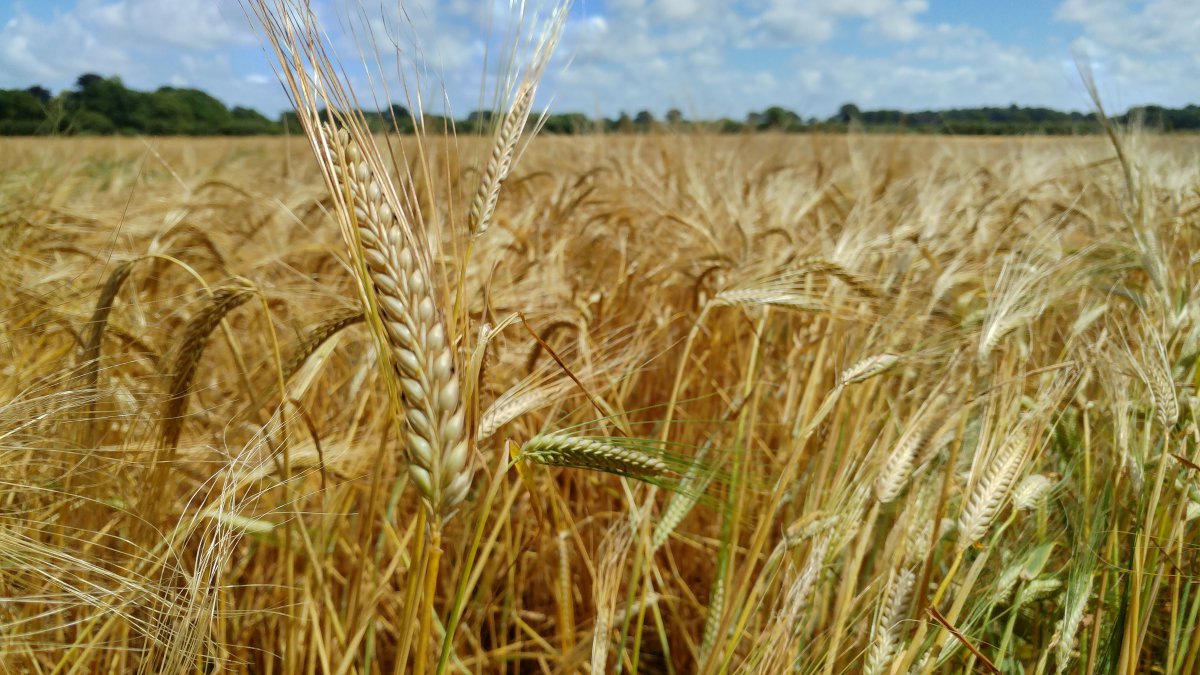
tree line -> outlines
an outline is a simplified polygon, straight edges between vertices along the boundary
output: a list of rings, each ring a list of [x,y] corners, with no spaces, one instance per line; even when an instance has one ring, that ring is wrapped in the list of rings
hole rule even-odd
[[[119,78],[88,73],[80,76],[73,87],[56,94],[38,85],[26,89],[0,90],[0,135],[267,135],[298,131],[299,125],[294,111],[272,119],[248,107],[230,107],[199,89],[163,87],[148,93],[127,88]],[[839,132],[854,128],[872,132],[1000,135],[1011,134],[1088,134],[1102,131],[1095,115],[1036,107],[986,107],[910,112],[895,110],[862,110],[848,102],[829,118],[804,117],[779,105],[748,114],[745,119],[689,120],[675,108],[660,119],[649,110],[597,120],[581,113],[550,114],[542,120],[543,132],[552,134],[637,133],[696,130],[723,133],[774,132]],[[1190,105],[1175,109],[1152,105],[1135,107],[1114,119],[1121,123],[1139,123],[1164,132],[1200,131],[1200,106]],[[425,114],[420,121],[426,130],[469,132],[490,130],[495,121],[494,111],[477,111],[460,120]],[[383,110],[363,113],[374,130],[393,129],[410,134],[418,123],[409,110],[399,104]]]

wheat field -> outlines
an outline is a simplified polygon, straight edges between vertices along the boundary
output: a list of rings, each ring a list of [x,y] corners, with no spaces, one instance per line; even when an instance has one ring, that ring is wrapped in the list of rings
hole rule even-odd
[[[351,159],[335,177],[348,187],[331,192],[305,139],[0,139],[0,668],[11,673],[602,673],[1197,673],[1200,650],[1200,570],[1196,542],[1200,487],[1196,391],[1200,345],[1200,140],[1119,129],[1114,137],[977,139],[870,136],[588,136],[529,140],[490,215],[476,197],[494,142],[485,138],[374,139],[381,155],[367,183]],[[386,219],[390,183],[416,238],[348,233],[338,213]],[[427,266],[403,253],[406,245],[428,246]]]

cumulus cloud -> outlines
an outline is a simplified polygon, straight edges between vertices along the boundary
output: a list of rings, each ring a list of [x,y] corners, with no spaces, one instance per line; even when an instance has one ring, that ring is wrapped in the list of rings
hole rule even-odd
[[[96,0],[81,0],[72,13],[99,35],[114,41],[127,40],[145,40],[185,49],[213,49],[235,44],[254,44],[254,38],[243,15],[228,3],[214,2],[210,0]]]
[[[675,107],[689,115],[742,117],[749,111],[780,104],[804,115],[827,116],[848,100],[867,107],[916,108],[1017,103],[1080,109],[1088,105],[1071,67],[1070,43],[1096,61],[1098,78],[1123,93],[1121,102],[1186,103],[1200,74],[1200,4],[1162,0],[1061,0],[1048,25],[1026,27],[1024,35],[985,24],[946,20],[928,0],[578,0],[540,100],[558,110],[607,115],[649,109],[659,115]],[[75,0],[54,13],[34,13],[17,8],[0,30],[0,86],[69,85],[82,71],[122,75],[130,85],[147,88],[170,82],[205,88],[227,101],[258,106],[271,114],[286,105],[235,0]],[[510,0],[314,0],[314,6],[366,105],[375,100],[357,64],[361,47],[378,50],[385,77],[373,76],[379,95],[385,82],[394,98],[401,95],[398,72],[407,72],[428,109],[464,113],[480,105],[480,76],[487,78],[482,91],[491,92],[504,65],[499,56],[514,35]],[[529,13],[546,10],[554,0],[529,0]],[[1044,46],[1048,36],[1060,37],[1058,52]]]
[[[118,74],[135,81],[144,81],[152,77],[175,80],[188,79],[186,75],[159,70],[181,67],[184,59],[196,54],[218,51],[228,47],[254,44],[255,40],[244,17],[234,4],[205,0],[78,0],[73,7],[44,16],[35,15],[19,5],[0,31],[0,70],[10,85],[34,81],[63,86],[83,72]]]
[[[1134,3],[1117,0],[1065,0],[1055,13],[1058,19],[1080,25],[1085,35],[1098,45],[1116,52],[1139,55],[1153,55],[1176,50],[1181,50],[1194,56],[1200,53],[1200,3],[1169,0],[1152,0]]]
[[[845,0],[841,2],[818,2],[810,0],[768,0],[764,7],[754,15],[750,23],[754,31],[748,36],[752,42],[763,42],[784,45],[823,43],[833,38],[837,30],[849,20],[857,20],[863,22],[869,35],[889,41],[905,42],[918,38],[926,30],[918,17],[929,9],[927,0]]]
[[[1200,9],[1199,3],[1152,0],[1137,3],[1120,0],[1063,0],[1055,15],[1061,22],[1077,26],[1082,33],[1071,42],[1075,52],[1091,62],[1102,91],[1114,98],[1115,107],[1149,102],[1177,105],[1196,102],[1196,83],[1200,78]]]

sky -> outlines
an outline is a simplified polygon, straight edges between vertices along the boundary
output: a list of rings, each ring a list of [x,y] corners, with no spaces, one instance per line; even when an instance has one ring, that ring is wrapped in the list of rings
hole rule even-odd
[[[1120,112],[1135,104],[1183,105],[1200,102],[1200,6],[1197,0],[992,0],[574,0],[559,50],[539,94],[540,108],[607,116],[649,110],[659,117],[673,107],[689,118],[743,117],[777,104],[805,116],[828,117],[842,104],[908,110],[1018,104],[1087,111],[1091,107],[1075,66],[1078,57],[1089,61],[1108,109]],[[120,76],[128,87],[146,90],[165,85],[202,88],[230,105],[251,106],[271,116],[290,107],[259,38],[237,0],[0,0],[0,88],[23,88],[37,84],[58,92],[85,72]],[[359,51],[372,35],[388,80],[417,69],[427,110],[464,114],[480,107],[485,54],[495,71],[496,51],[485,47],[503,42],[512,14],[509,0],[311,0],[336,53],[351,75],[359,101],[372,101]]]

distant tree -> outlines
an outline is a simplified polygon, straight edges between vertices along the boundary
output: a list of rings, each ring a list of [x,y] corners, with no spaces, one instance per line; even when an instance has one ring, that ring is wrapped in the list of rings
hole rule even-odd
[[[76,81],[76,88],[81,91],[84,91],[96,84],[102,82],[106,79],[100,75],[92,73],[86,73],[79,76]]]
[[[414,127],[414,123],[411,112],[405,106],[398,104],[392,104],[388,109],[388,123],[395,129],[403,133],[411,133]]]
[[[477,110],[469,113],[463,125],[464,129],[471,132],[482,132],[489,131],[492,127],[496,115],[494,111],[490,110]]]
[[[223,133],[234,135],[258,135],[271,134],[277,132],[277,125],[256,110],[247,107],[235,106],[230,112],[230,121],[224,126]]]
[[[653,113],[647,110],[642,110],[635,115],[634,122],[637,128],[644,130],[651,128],[657,123]]]
[[[52,93],[47,89],[38,85],[34,85],[25,90],[28,93],[41,103],[44,104],[48,104],[52,98]]]
[[[28,91],[10,90],[0,90],[0,134],[9,135],[31,135],[39,132],[47,124],[47,117],[44,104]]]
[[[175,89],[163,88],[142,97],[133,118],[138,132],[154,135],[189,135],[197,132],[196,115],[185,99],[177,94]]]
[[[729,134],[739,133],[745,130],[748,126],[741,122],[727,118],[721,118],[716,123],[715,128],[718,133]]]
[[[792,111],[778,106],[772,106],[763,112],[762,128],[780,131],[791,131],[799,129],[801,125],[800,117]]]
[[[96,133],[109,133],[116,131],[131,133],[139,131],[139,125],[136,118],[142,100],[147,94],[127,89],[119,77],[104,78],[93,74],[84,74],[77,79],[78,90],[68,94],[67,106],[69,114],[74,115],[87,111],[106,118],[116,128],[111,130],[94,115],[84,115],[72,125],[80,131]]]
[[[543,123],[543,131],[552,134],[577,134],[586,132],[592,125],[588,117],[582,113],[567,113],[550,115],[546,117]]]
[[[840,106],[838,114],[838,121],[847,124],[862,117],[858,106],[852,103],[847,103]]]
[[[70,118],[68,130],[75,133],[90,134],[113,134],[120,130],[116,124],[106,116],[98,112],[86,109],[77,111]]]
[[[634,121],[627,112],[622,111],[617,119],[615,123],[615,131],[622,133],[632,133],[636,130]]]
[[[670,126],[679,126],[683,120],[683,116],[681,111],[673,108],[667,111],[665,120]]]

